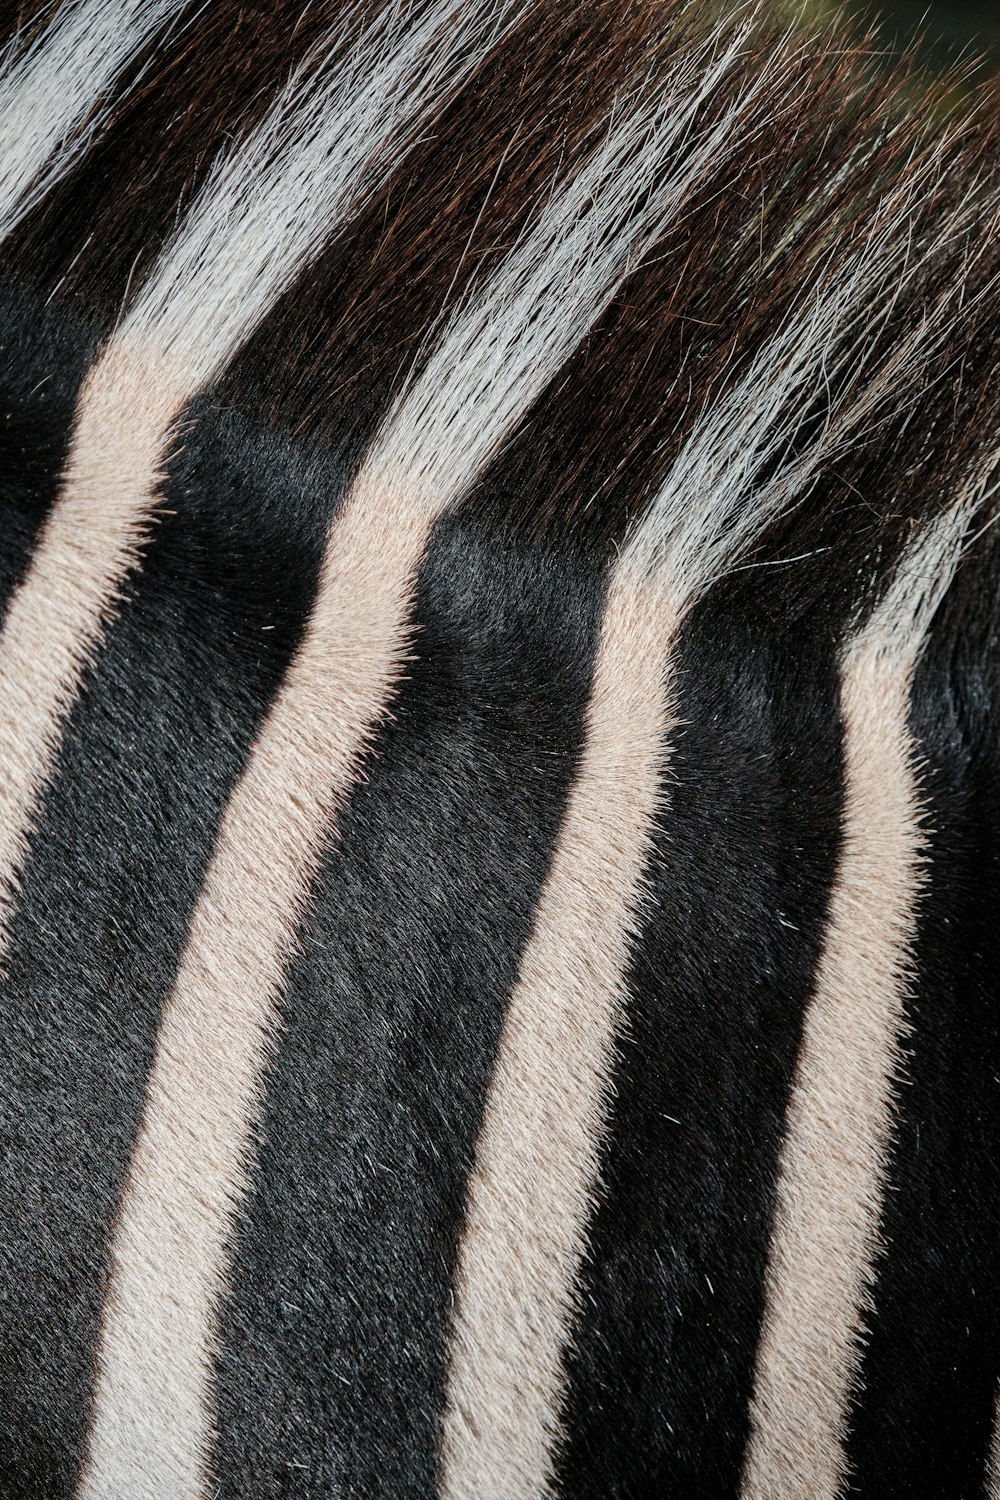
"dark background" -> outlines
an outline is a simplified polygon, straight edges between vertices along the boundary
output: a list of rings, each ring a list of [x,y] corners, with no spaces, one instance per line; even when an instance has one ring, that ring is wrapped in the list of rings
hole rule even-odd
[[[946,65],[985,51],[993,67],[1000,67],[1000,0],[867,0],[849,0],[849,8],[858,16],[878,19],[883,37],[890,44],[912,40],[915,36],[923,36],[922,50],[933,62]]]

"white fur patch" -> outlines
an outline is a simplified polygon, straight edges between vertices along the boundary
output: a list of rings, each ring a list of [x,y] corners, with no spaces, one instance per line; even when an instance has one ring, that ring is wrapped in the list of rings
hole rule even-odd
[[[774,80],[764,72],[711,128],[695,133],[696,114],[729,74],[746,37],[739,29],[713,57],[709,46],[682,55],[653,92],[645,86],[622,104],[602,143],[562,192],[558,193],[480,293],[449,323],[417,380],[396,402],[368,459],[370,469],[399,487],[434,497],[432,504],[461,493],[512,431],[602,313],[632,269],[687,202],[694,187],[721,166],[752,118],[755,97]]]

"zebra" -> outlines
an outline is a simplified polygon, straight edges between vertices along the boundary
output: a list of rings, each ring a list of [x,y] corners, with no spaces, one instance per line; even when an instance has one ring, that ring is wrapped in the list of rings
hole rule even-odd
[[[998,476],[998,133],[992,97],[881,63],[851,27],[695,0],[21,0],[3,7],[0,106],[0,1491],[9,1500],[992,1500],[1000,1498],[1000,968]]]

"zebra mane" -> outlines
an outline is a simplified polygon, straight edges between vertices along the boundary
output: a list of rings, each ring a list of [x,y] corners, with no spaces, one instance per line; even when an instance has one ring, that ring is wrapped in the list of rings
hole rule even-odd
[[[1,226],[8,275],[81,311],[100,338],[126,338],[185,367],[189,398],[216,385],[225,404],[359,460],[368,443],[385,448],[390,410],[406,446],[420,405],[435,463],[445,463],[450,423],[482,504],[498,469],[517,476],[510,525],[620,543],[642,503],[672,484],[697,487],[690,445],[724,465],[715,423],[751,400],[747,380],[790,391],[790,408],[775,405],[768,432],[815,451],[792,465],[813,486],[860,454],[906,464],[904,431],[936,432],[934,412],[953,413],[921,465],[950,464],[971,431],[988,431],[991,384],[958,382],[989,326],[995,192],[988,166],[995,138],[970,112],[933,133],[859,46],[775,29],[758,9],[714,18],[696,6],[497,4],[270,6],[265,26],[249,10],[175,5],[112,8],[79,2],[51,9],[25,45],[9,44],[0,94],[0,129],[9,140]],[[508,408],[491,419],[483,392],[458,393],[460,357]],[[462,399],[476,403],[482,453],[473,461]],[[853,394],[862,398],[847,432],[835,412]],[[746,541],[764,524],[744,496]],[[65,56],[87,60],[66,84]]]

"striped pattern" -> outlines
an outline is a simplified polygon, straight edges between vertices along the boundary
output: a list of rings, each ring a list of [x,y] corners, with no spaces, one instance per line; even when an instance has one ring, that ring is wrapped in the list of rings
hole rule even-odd
[[[845,792],[843,846],[833,890],[824,948],[805,1022],[787,1121],[753,1411],[754,1429],[742,1488],[747,1497],[835,1495],[841,1492],[845,1471],[844,1430],[849,1391],[856,1378],[862,1314],[871,1279],[891,1126],[893,1085],[901,1070],[904,1013],[924,849],[913,747],[907,733],[910,688],[930,621],[956,567],[970,507],[947,513],[903,560],[885,598],[845,648],[840,680],[844,723]]]
[[[111,108],[109,96],[126,65],[157,29],[181,12],[180,0],[130,0],[110,8],[72,2],[56,10],[41,33],[20,46],[14,38],[0,68],[0,151],[3,163],[0,179],[0,235],[7,235],[68,169],[75,155],[84,149],[89,135]]]
[[[924,132],[905,98],[848,47],[773,32],[762,15],[588,0],[453,0],[136,6],[72,0],[19,11],[0,70],[0,508],[0,1431],[0,1491],[25,1500],[531,1499],[670,1494],[752,1500],[995,1496],[1000,1435],[999,1028],[996,1019],[997,638],[995,141],[981,121]]]

